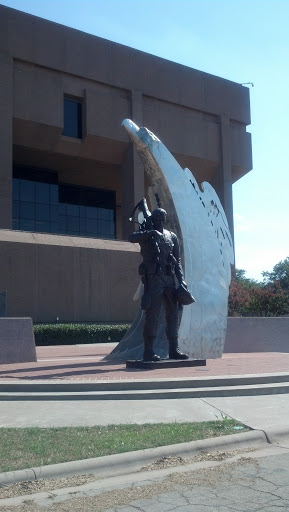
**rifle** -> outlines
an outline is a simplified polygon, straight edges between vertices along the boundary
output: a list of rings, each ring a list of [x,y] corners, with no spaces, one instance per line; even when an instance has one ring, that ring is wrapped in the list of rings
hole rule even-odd
[[[138,208],[139,211],[138,218],[139,229],[143,231],[144,230],[149,230],[153,229],[151,218],[151,213],[149,209],[145,198],[143,198],[134,208],[130,217],[129,220],[131,223],[133,220],[133,216]]]

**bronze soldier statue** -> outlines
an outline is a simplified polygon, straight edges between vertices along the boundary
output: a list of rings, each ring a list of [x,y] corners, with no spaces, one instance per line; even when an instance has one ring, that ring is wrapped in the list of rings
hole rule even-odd
[[[157,208],[152,213],[144,228],[132,233],[129,237],[130,242],[140,244],[143,261],[138,269],[144,285],[141,307],[145,312],[145,322],[143,334],[144,344],[143,361],[157,361],[161,358],[154,352],[153,345],[156,335],[159,316],[162,303],[164,300],[166,323],[166,334],[169,345],[169,359],[187,360],[189,356],[179,351],[178,342],[179,311],[183,304],[188,304],[194,301],[186,285],[180,258],[180,252],[178,238],[174,233],[164,229],[167,214],[165,210]],[[175,277],[180,285],[176,290]]]

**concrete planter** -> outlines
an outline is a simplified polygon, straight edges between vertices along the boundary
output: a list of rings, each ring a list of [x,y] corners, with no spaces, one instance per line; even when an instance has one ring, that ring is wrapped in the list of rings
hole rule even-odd
[[[31,318],[0,318],[0,364],[18,363],[27,362],[37,362],[34,336],[32,320]]]
[[[289,317],[229,317],[228,320],[226,338],[225,342],[224,353],[273,352],[289,352]]]

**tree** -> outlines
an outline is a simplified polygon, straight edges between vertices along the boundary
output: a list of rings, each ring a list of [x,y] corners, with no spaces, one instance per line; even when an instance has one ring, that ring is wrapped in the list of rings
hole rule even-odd
[[[263,280],[265,285],[271,285],[275,283],[275,282],[279,282],[282,289],[285,290],[289,290],[289,257],[288,257],[284,259],[286,260],[281,261],[274,266],[272,272],[265,272],[267,271],[262,272]]]
[[[259,287],[262,285],[257,280],[250,278],[245,277],[246,271],[243,269],[237,269],[236,267],[235,274],[235,278],[238,283],[242,284],[247,287]]]
[[[255,280],[244,277],[246,273],[243,269],[236,269],[236,278],[232,280],[229,292],[228,309],[228,315],[231,316],[239,315],[244,316],[280,316],[289,314],[289,257],[284,261],[274,266],[272,273],[264,272],[263,275],[266,274],[266,279],[264,283],[259,283]],[[288,286],[286,289],[287,279],[288,281]],[[275,279],[279,276],[279,280]]]
[[[247,287],[246,287],[235,279],[233,279],[230,286],[228,301],[228,316],[238,316],[243,314],[245,306],[249,299],[249,291]]]

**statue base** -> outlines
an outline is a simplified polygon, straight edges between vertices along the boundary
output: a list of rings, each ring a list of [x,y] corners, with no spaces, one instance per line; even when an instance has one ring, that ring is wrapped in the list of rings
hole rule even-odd
[[[126,361],[126,368],[144,369],[177,368],[189,367],[202,366],[206,366],[206,360],[194,359],[179,360],[175,359],[162,359],[158,361],[129,360]]]

